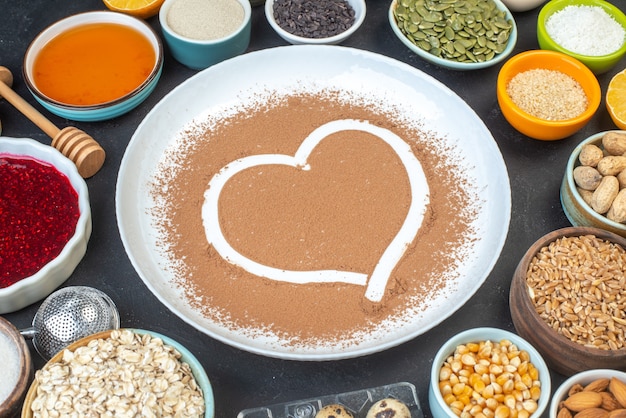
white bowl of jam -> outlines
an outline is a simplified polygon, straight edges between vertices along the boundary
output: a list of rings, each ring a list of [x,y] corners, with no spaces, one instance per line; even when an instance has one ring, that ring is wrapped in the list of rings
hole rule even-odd
[[[24,56],[23,74],[26,85],[36,100],[49,111],[59,116],[76,121],[99,121],[115,118],[137,107],[152,93],[161,75],[163,64],[163,45],[157,33],[143,20],[121,13],[110,11],[90,11],[69,16],[49,26],[33,39]]]
[[[92,229],[91,212],[87,186],[73,162],[54,148],[26,138],[12,138],[0,136],[0,189],[0,228],[2,235],[0,242],[0,314],[17,311],[46,297],[68,279],[84,256]]]

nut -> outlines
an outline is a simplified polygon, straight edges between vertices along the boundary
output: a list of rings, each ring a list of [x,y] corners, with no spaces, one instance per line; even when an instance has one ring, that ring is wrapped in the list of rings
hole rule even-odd
[[[602,136],[602,146],[609,154],[614,155],[624,155],[626,152],[626,134],[619,132],[608,132]]]
[[[598,162],[597,169],[603,176],[615,176],[626,168],[626,157],[621,155],[610,155],[603,158]]]
[[[599,393],[590,391],[582,391],[573,394],[567,398],[564,402],[564,406],[571,411],[578,412],[588,409],[593,408],[598,408],[602,403],[602,397]]]
[[[587,144],[582,147],[579,157],[580,162],[583,166],[587,166],[596,167],[598,163],[604,156],[602,149],[596,145],[592,144]]]
[[[617,401],[622,407],[622,408],[626,408],[626,384],[617,378],[611,377],[609,385],[609,390],[613,395]]]
[[[615,398],[611,393],[607,391],[600,392],[601,396],[602,394],[603,399],[601,407],[607,411],[611,411],[622,408]]]
[[[626,409],[615,409],[615,410],[609,412],[608,418],[626,418]]]
[[[604,176],[595,190],[591,201],[591,205],[594,210],[601,214],[607,213],[610,208],[612,203],[619,191],[619,182],[615,176]]]
[[[609,379],[607,378],[599,378],[601,379],[597,379],[590,383],[585,386],[583,390],[588,391],[601,392],[605,391],[609,384]]]
[[[609,412],[601,408],[588,408],[579,412],[574,415],[574,418],[608,418]]]

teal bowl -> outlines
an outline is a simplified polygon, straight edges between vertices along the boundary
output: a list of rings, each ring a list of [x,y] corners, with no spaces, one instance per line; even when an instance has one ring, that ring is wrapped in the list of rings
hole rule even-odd
[[[457,346],[484,341],[490,341],[495,344],[507,339],[517,346],[519,350],[524,350],[529,354],[531,363],[538,369],[541,386],[541,392],[536,411],[531,414],[529,418],[539,418],[549,405],[551,389],[551,379],[549,369],[540,353],[525,339],[512,332],[503,329],[487,327],[481,327],[466,330],[453,336],[444,343],[436,354],[433,360],[430,373],[430,381],[428,393],[428,401],[433,418],[458,418],[446,402],[439,387],[440,370],[448,357],[454,354]]]
[[[182,35],[173,30],[168,20],[168,16],[172,7],[178,0],[165,0],[159,11],[159,19],[164,40],[174,58],[179,62],[187,67],[197,70],[202,70],[220,62],[244,53],[249,45],[251,33],[251,16],[252,12],[249,0],[237,0],[243,8],[244,14],[242,23],[235,31],[224,37],[210,40],[201,40]]]
[[[181,354],[181,361],[188,364],[198,385],[202,390],[205,403],[205,409],[204,418],[213,418],[215,414],[214,396],[213,393],[212,386],[204,368],[196,357],[185,347],[175,340],[171,338],[156,332],[139,329],[130,329],[134,332],[141,335],[148,334],[153,337],[161,339],[165,344],[174,348]]]
[[[154,30],[143,20],[121,13],[109,11],[96,11],[76,14],[63,19],[53,24],[40,33],[30,44],[25,55],[23,67],[23,74],[26,85],[33,96],[44,108],[54,114],[70,120],[90,122],[108,120],[122,115],[137,107],[154,91],[162,72],[163,62],[163,48],[160,39]],[[148,39],[155,52],[156,60],[150,72],[138,87],[117,99],[94,105],[76,105],[64,103],[49,97],[41,92],[34,81],[34,64],[41,49],[51,40],[67,31],[83,25],[99,23],[108,23],[119,24],[137,30]]]
[[[537,37],[539,45],[541,49],[557,51],[568,55],[579,60],[596,74],[602,74],[611,70],[621,59],[626,53],[626,39],[620,48],[612,53],[606,55],[596,56],[585,55],[574,52],[564,48],[553,39],[549,35],[546,28],[546,23],[553,14],[560,11],[568,6],[587,6],[600,7],[610,16],[626,30],[626,15],[617,7],[607,1],[601,0],[551,0],[543,6],[538,15],[537,28]]]
[[[585,145],[589,144],[601,146],[603,136],[607,131],[597,133],[590,136],[578,144],[571,153],[566,166],[560,189],[560,199],[562,207],[567,218],[573,226],[590,227],[598,228],[604,230],[626,237],[626,224],[613,221],[602,214],[597,213],[582,197],[577,188],[573,173],[574,169],[580,164],[579,157],[582,149]],[[624,133],[625,131],[615,131]]]

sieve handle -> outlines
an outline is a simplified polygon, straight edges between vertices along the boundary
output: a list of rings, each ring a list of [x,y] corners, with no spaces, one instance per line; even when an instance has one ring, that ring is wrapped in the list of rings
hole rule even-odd
[[[21,330],[19,330],[20,334],[25,338],[28,339],[32,339],[36,336],[37,332],[34,327],[31,326],[31,327]]]

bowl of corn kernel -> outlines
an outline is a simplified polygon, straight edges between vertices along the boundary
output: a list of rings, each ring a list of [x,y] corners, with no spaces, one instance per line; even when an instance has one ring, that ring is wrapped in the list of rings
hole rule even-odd
[[[460,416],[488,416],[499,418],[514,416],[521,418],[540,417],[550,402],[551,380],[548,368],[542,357],[532,345],[514,333],[498,328],[481,327],[464,331],[450,338],[440,349],[433,360],[429,390],[429,404],[433,418],[444,418]]]

